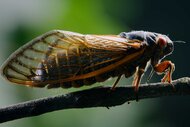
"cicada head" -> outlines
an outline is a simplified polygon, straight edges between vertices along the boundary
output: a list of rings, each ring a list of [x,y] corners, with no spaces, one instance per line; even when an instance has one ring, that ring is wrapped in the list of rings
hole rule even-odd
[[[162,58],[172,53],[174,49],[173,41],[171,41],[171,39],[169,37],[165,35],[159,34],[156,40],[156,42],[160,50],[159,53],[160,58]]]

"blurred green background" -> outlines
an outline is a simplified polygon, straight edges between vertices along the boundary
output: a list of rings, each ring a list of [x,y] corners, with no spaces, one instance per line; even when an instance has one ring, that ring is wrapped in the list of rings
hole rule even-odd
[[[151,31],[166,34],[173,40],[182,40],[188,42],[185,44],[175,44],[175,50],[172,55],[166,58],[171,60],[175,63],[176,67],[173,77],[174,79],[186,76],[190,76],[190,61],[188,51],[190,48],[190,33],[190,15],[189,0],[158,0],[160,1],[147,0],[80,0],[0,0],[0,65],[7,59],[9,55],[19,47],[39,35],[53,29],[60,29],[89,34],[118,34],[123,31],[140,30]],[[139,127],[137,126],[144,127],[181,127],[190,126],[189,118],[190,110],[190,100],[189,96],[175,96],[152,99],[141,100],[138,102],[132,102],[132,103],[110,108],[111,109],[103,108],[75,109],[58,111],[45,114],[40,116],[21,119],[1,124],[4,127],[50,127],[54,126],[59,127],[67,127],[71,126],[84,127]],[[0,107],[9,105],[38,98],[66,93],[69,91],[60,89],[55,89],[51,90],[35,88],[30,88],[17,85],[12,85],[1,78],[0,79]],[[119,84],[131,84],[131,78],[127,79],[123,79]],[[160,80],[162,76],[157,76],[155,74],[151,82],[161,81]],[[113,80],[103,83],[105,85],[113,81]],[[145,81],[146,77],[142,80]]]

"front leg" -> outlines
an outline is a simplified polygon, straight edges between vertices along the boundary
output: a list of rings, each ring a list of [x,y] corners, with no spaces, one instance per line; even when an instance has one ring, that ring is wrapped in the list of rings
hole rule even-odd
[[[167,82],[171,84],[172,80],[172,74],[175,68],[174,62],[173,64],[171,61],[164,61],[160,63],[155,65],[154,68],[154,69],[157,73],[161,73],[165,72],[165,74],[162,80],[160,81],[164,82]]]

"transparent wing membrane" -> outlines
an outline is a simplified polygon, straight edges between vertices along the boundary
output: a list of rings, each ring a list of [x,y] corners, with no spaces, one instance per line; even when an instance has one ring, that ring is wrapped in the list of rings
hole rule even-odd
[[[131,46],[127,46],[127,40],[118,36],[107,36],[89,35],[85,35],[77,33],[65,31],[54,30],[42,35],[31,41],[27,44],[19,49],[9,57],[9,59],[5,62],[3,66],[2,75],[12,82],[25,85],[39,87],[45,87],[48,83],[50,87],[55,87],[65,83],[61,81],[65,79],[76,79],[73,77],[78,76],[86,75],[88,74],[115,63],[125,57],[125,53],[124,52],[133,47]],[[64,86],[66,87],[67,82]]]

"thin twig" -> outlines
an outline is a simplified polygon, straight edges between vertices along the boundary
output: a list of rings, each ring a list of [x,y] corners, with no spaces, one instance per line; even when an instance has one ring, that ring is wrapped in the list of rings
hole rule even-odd
[[[134,91],[134,88],[130,86],[131,87],[117,87],[114,91],[110,91],[110,87],[101,87],[80,91],[58,96],[39,99],[34,100],[21,103],[1,108],[0,109],[0,123],[13,120],[27,117],[40,115],[44,113],[50,112],[58,110],[77,108],[101,107],[109,107],[123,104],[123,103],[138,99],[137,98],[137,96]],[[159,82],[159,83],[144,84],[140,86],[138,94],[138,98],[141,99],[149,98],[153,98],[171,95],[190,95],[190,78],[186,77],[175,80],[171,83],[175,86],[175,90],[172,86],[173,85],[164,84]]]

